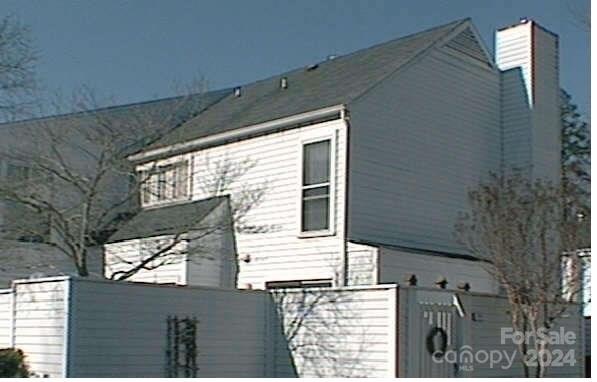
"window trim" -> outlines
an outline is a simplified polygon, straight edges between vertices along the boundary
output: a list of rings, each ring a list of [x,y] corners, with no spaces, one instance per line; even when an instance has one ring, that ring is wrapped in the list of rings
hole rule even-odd
[[[299,175],[298,189],[297,228],[297,236],[300,238],[309,238],[331,236],[336,235],[335,226],[335,220],[336,180],[336,136],[334,131],[323,134],[320,133],[316,135],[306,136],[301,139],[299,147],[299,163],[298,167]],[[303,231],[303,193],[304,189],[317,188],[323,184],[304,186],[304,147],[309,144],[321,142],[323,141],[330,141],[330,164],[329,195],[328,214],[329,224],[327,229],[311,231]]]

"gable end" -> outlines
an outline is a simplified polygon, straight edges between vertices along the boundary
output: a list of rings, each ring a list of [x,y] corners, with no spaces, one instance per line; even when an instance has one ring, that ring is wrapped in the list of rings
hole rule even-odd
[[[445,45],[445,49],[452,50],[465,55],[482,64],[488,67],[494,67],[494,65],[486,50],[480,41],[475,31],[470,27],[468,27],[454,37]]]

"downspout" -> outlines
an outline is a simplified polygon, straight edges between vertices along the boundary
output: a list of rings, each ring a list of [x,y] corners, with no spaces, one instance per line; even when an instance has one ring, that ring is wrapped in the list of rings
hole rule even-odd
[[[344,202],[344,217],[342,245],[342,285],[346,287],[349,283],[348,276],[348,238],[349,226],[348,228],[349,220],[349,184],[350,162],[350,115],[345,105],[340,112],[340,117],[344,122],[346,127],[345,138],[346,139],[345,146],[345,169]]]

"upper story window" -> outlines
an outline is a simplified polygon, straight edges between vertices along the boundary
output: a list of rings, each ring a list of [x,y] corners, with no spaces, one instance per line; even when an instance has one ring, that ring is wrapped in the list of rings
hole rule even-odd
[[[331,181],[331,151],[332,143],[331,139],[323,140],[304,144],[302,156],[303,160],[302,167],[301,222],[301,233],[329,233],[331,226],[331,192],[332,188]]]
[[[21,165],[17,165],[9,163],[7,166],[7,172],[6,177],[7,181],[12,182],[18,182],[25,181],[29,179],[31,175],[31,171],[30,167],[25,166]]]
[[[160,166],[155,169],[150,170],[142,174],[142,201],[143,205],[148,205],[187,199],[189,194],[189,179],[188,162],[184,161],[173,164],[164,166]]]

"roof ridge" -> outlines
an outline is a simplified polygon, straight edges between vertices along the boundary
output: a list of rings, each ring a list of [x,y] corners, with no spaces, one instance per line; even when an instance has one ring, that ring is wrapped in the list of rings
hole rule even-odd
[[[445,28],[454,23],[454,28],[458,25],[466,21],[471,21],[470,17],[460,19],[444,24],[426,29],[422,31],[416,32],[384,41],[337,56],[332,60],[322,60],[312,65],[319,65],[345,59],[357,54],[365,52],[385,45],[394,43],[428,33],[440,29]],[[274,75],[271,75],[264,78],[241,84],[236,86],[241,88],[260,83],[269,81],[298,71],[305,70],[306,66],[298,66],[294,68]]]

